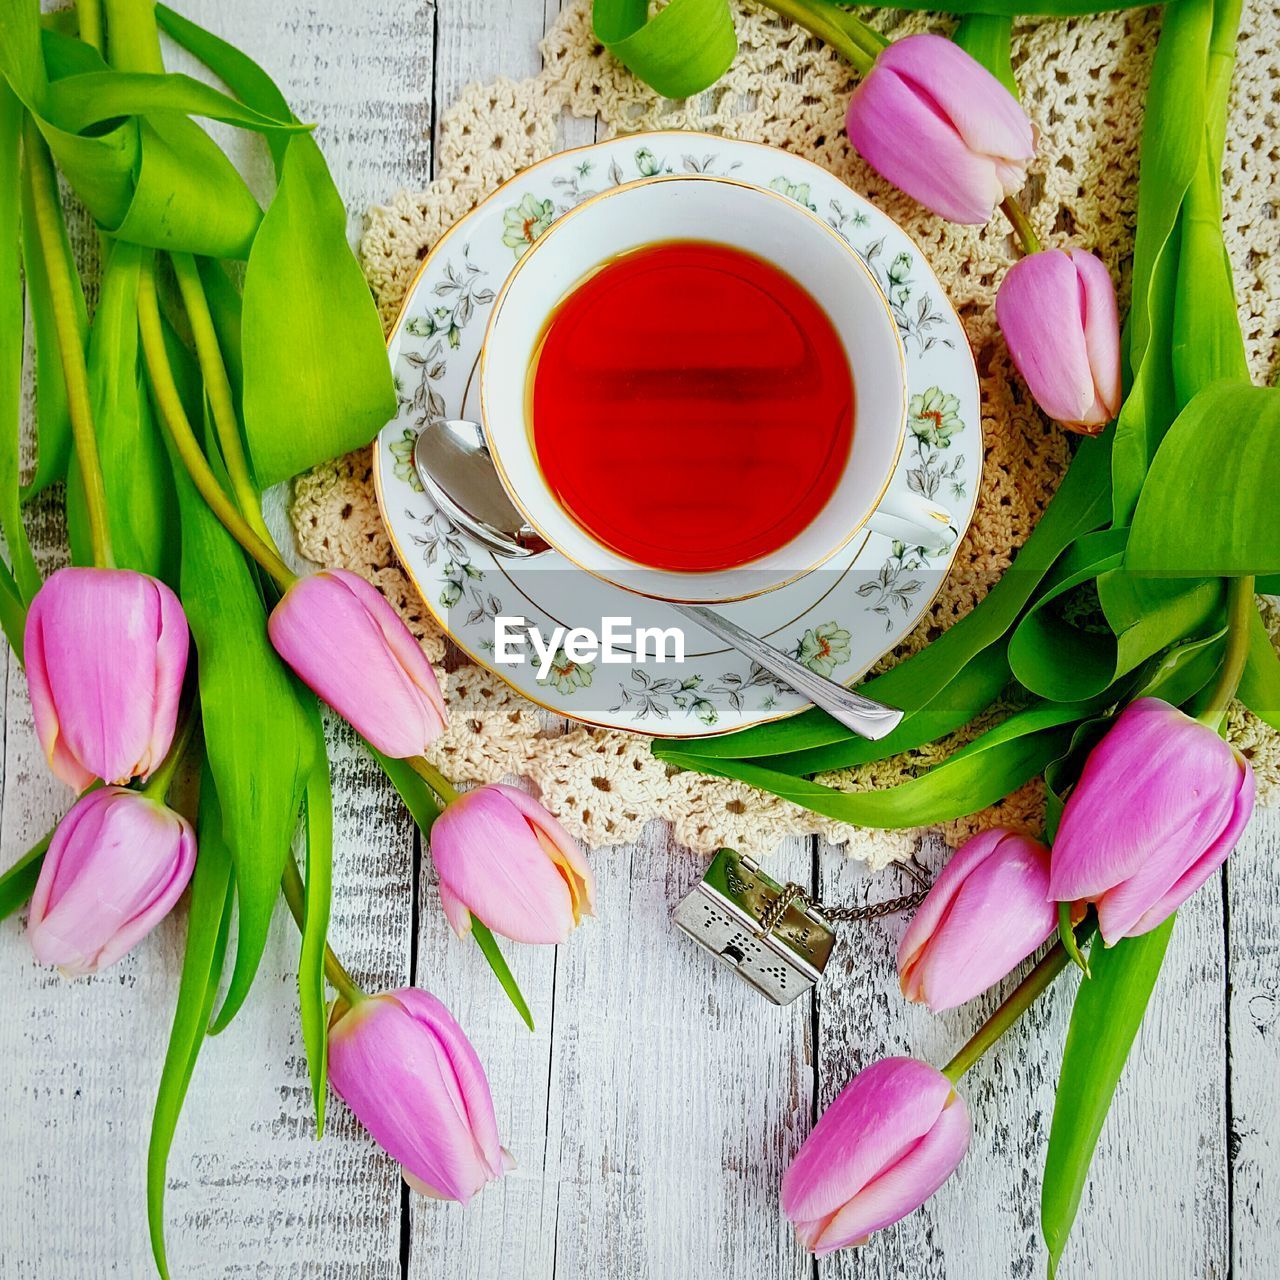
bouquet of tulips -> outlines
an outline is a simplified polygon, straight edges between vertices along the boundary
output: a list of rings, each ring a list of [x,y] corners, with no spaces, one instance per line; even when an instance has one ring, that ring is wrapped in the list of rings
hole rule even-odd
[[[1250,386],[1223,235],[1220,176],[1240,0],[1172,0],[1166,6],[1145,114],[1130,313],[1122,336],[1110,272],[1085,246],[1043,247],[1016,196],[1036,155],[1036,128],[1018,100],[1009,49],[1014,2],[897,0],[897,7],[943,9],[962,15],[952,40],[926,33],[890,43],[851,12],[821,0],[760,0],[831,44],[862,76],[847,109],[848,140],[874,170],[942,218],[981,225],[1002,208],[1022,254],[1001,280],[995,312],[1014,364],[1045,413],[1082,437],[1058,492],[1007,574],[977,608],[924,650],[867,683],[866,691],[906,710],[901,726],[880,743],[865,743],[817,712],[717,739],[655,743],[658,756],[683,767],[740,779],[844,822],[877,827],[919,827],[975,812],[1041,775],[1048,799],[1044,832],[985,831],[956,851],[905,934],[898,957],[903,994],[936,1010],[958,1006],[1002,979],[1057,933],[1058,939],[996,1013],[942,1071],[907,1058],[878,1062],[857,1075],[818,1123],[782,1182],[782,1201],[804,1244],[819,1254],[857,1242],[916,1208],[945,1180],[965,1152],[970,1126],[957,1087],[963,1073],[1072,961],[1083,971],[1061,1069],[1042,1192],[1042,1227],[1053,1273],[1063,1252],[1104,1117],[1160,968],[1177,907],[1221,868],[1248,822],[1255,794],[1251,767],[1221,736],[1232,699],[1280,729],[1280,661],[1255,606],[1255,593],[1280,590],[1280,530],[1270,512],[1280,475],[1274,441],[1280,422],[1280,390]],[[652,18],[625,0],[595,0],[596,34],[660,93],[689,95],[715,82],[734,54],[733,24],[726,0],[676,0]],[[814,775],[908,751],[958,730],[1000,700],[1009,714],[919,777],[888,790],[848,793],[812,780]],[[1036,12],[1067,15],[1120,5],[1048,0]]]
[[[485,786],[462,797],[423,755],[445,727],[445,705],[430,663],[396,612],[366,580],[341,570],[298,577],[279,551],[262,516],[261,491],[326,458],[366,444],[395,410],[394,390],[376,309],[346,240],[346,214],[318,146],[263,70],[237,49],[152,0],[82,0],[75,9],[42,16],[37,0],[0,0],[0,522],[8,557],[0,566],[0,625],[27,674],[37,736],[51,769],[75,800],[60,823],[0,877],[0,918],[30,903],[26,928],[35,957],[71,976],[98,972],[138,945],[190,887],[189,935],[149,1148],[147,1196],[156,1266],[166,1275],[162,1206],[170,1144],[203,1039],[229,1025],[249,993],[281,894],[300,928],[299,1010],[320,1131],[328,1080],[419,1189],[462,1201],[505,1168],[484,1076],[461,1030],[438,1001],[421,990],[367,996],[327,946],[333,837],[329,771],[319,698],[353,725],[430,838],[445,912],[459,935],[473,934],[526,1021],[533,1021],[492,937],[559,944],[593,906],[593,877],[573,839],[533,799],[510,787]],[[259,134],[273,163],[276,185],[265,210],[198,117]],[[49,492],[64,495],[70,564],[44,577],[28,542],[23,505]],[[58,175],[93,218],[101,290],[90,315],[64,215]],[[20,465],[23,348],[34,344],[36,468],[24,485]],[[229,94],[163,68],[160,30],[228,85]],[[302,867],[292,852],[300,828]]]

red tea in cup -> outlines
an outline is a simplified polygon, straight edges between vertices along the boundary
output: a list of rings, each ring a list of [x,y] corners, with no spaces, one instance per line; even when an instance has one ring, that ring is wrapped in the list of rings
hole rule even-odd
[[[585,277],[552,312],[537,345],[526,387],[533,447],[538,467],[558,503],[586,533],[627,559],[661,570],[712,572],[745,565],[786,545],[813,521],[834,493],[849,458],[854,432],[854,384],[844,347],[826,312],[800,284],[763,258],[729,246],[698,240],[673,240],[627,251]]]

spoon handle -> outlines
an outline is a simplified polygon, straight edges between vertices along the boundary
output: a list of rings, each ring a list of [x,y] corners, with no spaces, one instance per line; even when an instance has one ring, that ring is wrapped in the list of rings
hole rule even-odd
[[[880,740],[893,730],[903,718],[903,711],[879,702],[818,674],[723,616],[703,606],[674,604],[673,608],[752,659],[761,667],[787,684],[855,733],[870,740]]]

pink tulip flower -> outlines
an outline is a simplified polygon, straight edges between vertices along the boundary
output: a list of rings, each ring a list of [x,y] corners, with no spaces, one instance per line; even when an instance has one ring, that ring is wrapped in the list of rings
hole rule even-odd
[[[851,97],[846,127],[851,144],[878,173],[929,209],[952,222],[985,224],[998,204],[1021,188],[1036,145],[1035,128],[1016,99],[988,70],[950,40],[934,34],[920,34],[896,40],[883,51]]]
[[[539,803],[515,787],[489,783],[461,796],[446,807],[430,829],[430,844],[445,914],[460,937],[470,929],[472,914],[493,931],[520,943],[562,943],[585,914],[594,914],[595,878],[575,841]]]
[[[24,636],[25,662],[36,732],[53,774],[80,792],[97,778],[118,784],[149,776],[162,761],[173,739],[189,647],[189,631],[183,610],[175,594],[158,580],[132,570],[71,567],[56,571],[42,586],[29,607]]]
[[[337,1006],[328,1039],[328,1074],[330,1082],[378,1144],[400,1163],[405,1181],[423,1195],[467,1203],[475,1193],[513,1167],[511,1156],[500,1146],[493,1104],[485,1074],[472,1045],[442,1002],[424,991],[410,988],[362,1000],[352,1007]]]
[[[393,607],[368,581],[344,569],[328,569],[298,580],[274,608],[267,627],[274,648],[309,688],[351,723],[368,742],[387,757],[404,758],[421,755],[447,724],[444,700],[429,660]]]
[[[81,797],[58,825],[46,853],[30,905],[28,937],[36,958],[71,975],[90,974],[119,960],[172,910],[191,878],[196,860],[196,838],[189,821],[159,801],[129,789],[109,786]]]
[[[834,1100],[796,1154],[782,1179],[781,1202],[802,1246],[820,1257],[847,1246],[864,1244],[872,1233],[901,1219],[922,1205],[954,1171],[969,1145],[970,1123],[966,1106],[944,1074],[925,1063],[907,1057],[894,1057],[875,1062],[856,1075]]]
[[[1253,809],[1255,781],[1248,762],[1212,730],[1159,699],[1142,698],[1128,705],[1087,759],[1079,781],[1067,800],[1052,850],[1048,894],[1055,901],[1086,899],[1096,903],[1100,931],[1107,945],[1155,929],[1221,866],[1241,836]]]
[[[1112,279],[1105,265],[1093,253],[1073,249],[1039,251],[1020,260],[1007,272],[999,288],[996,305],[997,318],[1012,359],[1043,411],[1066,426],[1086,434],[1096,434],[1119,413],[1122,393],[1119,316]]]
[[[960,847],[938,877],[902,938],[897,956],[901,988],[906,999],[924,1003],[935,1012],[959,1006],[995,984],[1044,943],[1057,927],[1056,906],[1047,899],[1050,856],[1048,848],[1025,835],[999,828],[979,833]]]

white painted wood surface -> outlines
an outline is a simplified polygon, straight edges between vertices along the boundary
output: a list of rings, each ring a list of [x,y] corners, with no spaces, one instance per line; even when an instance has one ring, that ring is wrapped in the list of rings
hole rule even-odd
[[[393,1165],[372,1146],[335,1098],[324,1142],[314,1142],[295,1005],[295,935],[282,913],[247,1011],[203,1053],[171,1162],[168,1233],[175,1277],[654,1277],[854,1277],[980,1280],[1041,1274],[1037,1190],[1072,982],[1070,977],[963,1084],[976,1129],[967,1162],[925,1209],[865,1247],[813,1265],[795,1246],[777,1208],[777,1181],[816,1113],[863,1063],[890,1051],[944,1061],[995,1000],[937,1019],[902,1003],[892,961],[901,922],[850,927],[818,1000],[775,1010],[674,932],[667,911],[702,871],[655,823],[637,845],[597,852],[601,915],[562,949],[513,948],[512,963],[539,1020],[531,1036],[499,995],[475,948],[448,934],[426,860],[414,902],[415,838],[389,789],[343,731],[331,724],[338,826],[333,940],[365,985],[388,988],[415,979],[444,998],[467,1029],[489,1071],[503,1136],[520,1167],[465,1209],[406,1196]],[[1156,996],[1106,1129],[1063,1274],[1099,1280],[1274,1276],[1280,1249],[1279,1037],[1280,814],[1260,814],[1223,879],[1184,910]],[[175,991],[184,924],[175,919],[115,969],[71,984],[33,964],[16,920],[0,925],[5,994],[0,1004],[0,1280],[148,1275],[143,1193],[146,1134]],[[248,48],[277,76],[301,115],[319,120],[319,136],[354,219],[367,203],[429,179],[433,122],[467,81],[536,71],[536,43],[558,0],[188,0],[184,12]],[[5,666],[0,859],[6,865],[58,817],[68,798],[38,758],[21,670]],[[797,843],[774,859],[773,873],[815,885],[834,901],[897,893],[893,876],[870,880],[838,851]],[[56,521],[41,520],[34,541],[47,552],[58,544]],[[570,122],[569,143],[589,139],[590,122]]]

